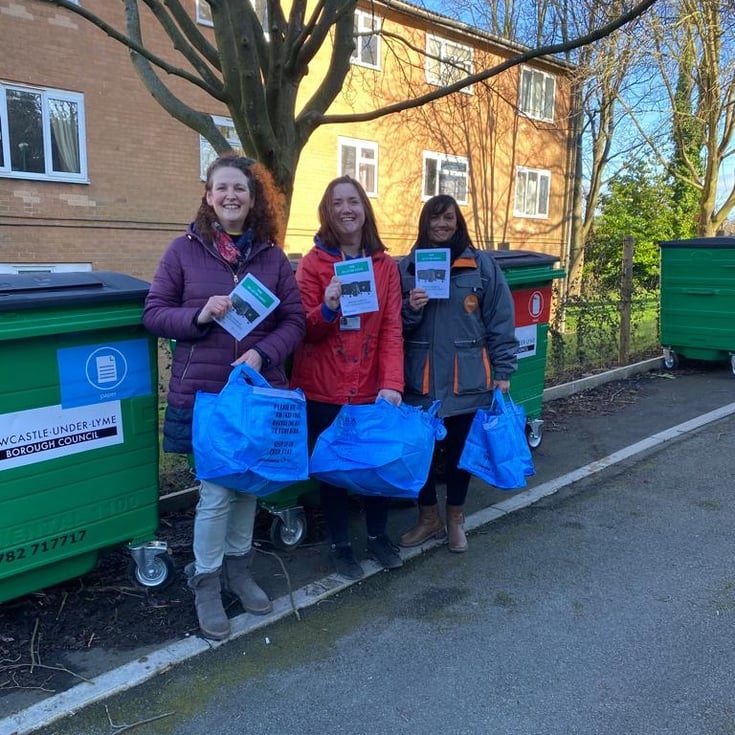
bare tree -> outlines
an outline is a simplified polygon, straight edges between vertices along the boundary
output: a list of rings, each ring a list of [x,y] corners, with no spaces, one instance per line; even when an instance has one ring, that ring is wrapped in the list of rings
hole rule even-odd
[[[620,131],[622,117],[626,114],[618,99],[635,75],[637,23],[631,23],[595,43],[568,49],[564,58],[574,66],[572,94],[574,103],[567,119],[557,120],[558,125],[567,127],[574,144],[571,149],[575,157],[568,168],[572,173],[568,197],[571,220],[567,225],[567,250],[564,260],[568,275],[566,285],[568,293],[575,293],[580,289],[584,248],[593,226],[600,196],[605,184],[609,167],[615,158],[629,154],[632,146],[641,143],[626,140]],[[467,0],[463,10],[481,25],[486,25],[493,32],[507,35],[519,43],[535,46],[556,42],[565,43],[576,37],[585,35],[601,24],[608,23],[626,10],[626,4],[620,0],[535,0],[529,3],[525,0],[481,1]]]
[[[655,82],[648,91],[650,106],[645,117],[631,113],[638,129],[663,167],[683,184],[696,192],[696,233],[700,236],[716,235],[735,206],[735,184],[725,193],[720,186],[724,162],[735,154],[735,48],[731,40],[735,31],[735,9],[729,0],[673,0],[664,3],[646,20],[651,43],[647,51],[657,74]]]
[[[614,159],[627,155],[635,144],[621,139],[621,119],[625,112],[619,101],[620,96],[634,79],[635,55],[637,33],[634,27],[630,26],[601,40],[598,44],[581,48],[574,58],[577,65],[575,85],[577,104],[569,122],[577,141],[575,149],[576,160],[572,196],[572,220],[567,261],[568,291],[575,294],[580,288],[585,246],[594,225],[594,219],[610,166]],[[600,13],[615,13],[619,11],[621,3],[590,0],[578,7],[574,16],[566,18],[563,27],[567,29],[589,24],[591,18],[598,17]]]
[[[658,0],[643,0],[578,37],[516,53],[511,59],[447,85],[362,113],[334,115],[326,114],[342,88],[350,69],[350,60],[354,47],[353,23],[357,0],[319,0],[308,8],[306,0],[292,0],[287,14],[279,0],[266,0],[267,22],[264,28],[250,0],[209,0],[214,31],[214,44],[201,32],[180,0],[122,0],[124,14],[107,5],[100,15],[71,0],[40,0],[80,16],[130,50],[132,61],[145,86],[168,113],[206,138],[218,153],[230,148],[208,113],[190,101],[198,97],[189,93],[193,87],[227,108],[245,152],[261,161],[269,169],[284,198],[286,218],[290,206],[295,172],[301,152],[315,128],[323,124],[377,119],[391,113],[414,108],[459,91],[465,86],[487,80],[514,66],[547,55],[563,54],[600,40],[642,14]],[[299,90],[319,51],[327,52],[329,59],[312,95],[297,105]],[[161,56],[147,45],[143,30],[163,30],[175,49],[177,63]]]

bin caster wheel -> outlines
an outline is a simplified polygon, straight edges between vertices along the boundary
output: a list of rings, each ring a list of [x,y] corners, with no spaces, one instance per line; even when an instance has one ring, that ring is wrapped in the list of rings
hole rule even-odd
[[[675,351],[671,349],[664,350],[664,358],[663,362],[666,369],[672,370],[677,368],[679,364],[679,360],[677,355]]]
[[[731,368],[732,373],[735,375],[735,354],[731,354],[730,356]]]
[[[174,573],[175,569],[174,564],[168,554],[164,553],[155,556],[142,566],[137,563],[135,559],[130,560],[128,571],[130,577],[133,582],[144,587],[149,588],[163,589],[170,584],[174,577]]]
[[[287,550],[297,547],[302,542],[306,535],[307,525],[306,519],[303,509],[295,512],[292,511],[287,519],[279,515],[275,516],[270,527],[270,539],[275,548]],[[290,512],[286,511],[283,516]]]
[[[531,449],[536,449],[541,445],[543,438],[542,428],[540,424],[544,423],[538,420],[532,423],[528,423],[525,428],[527,443]]]

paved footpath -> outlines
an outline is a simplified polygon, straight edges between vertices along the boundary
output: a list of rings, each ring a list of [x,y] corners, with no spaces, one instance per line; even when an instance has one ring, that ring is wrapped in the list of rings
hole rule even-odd
[[[194,637],[100,678],[108,690],[84,695],[79,687],[0,721],[0,735],[30,732],[84,735],[115,732],[123,724],[145,735],[159,733],[429,733],[624,733],[710,735],[735,731],[735,698],[732,685],[735,574],[731,540],[735,508],[731,500],[735,438],[735,382],[728,368],[699,375],[658,375],[646,381],[636,401],[610,415],[587,413],[560,431],[548,431],[536,457],[537,474],[525,492],[502,494],[474,485],[469,526],[475,529],[468,554],[451,556],[444,547],[427,550],[393,573],[377,573],[366,581],[348,587],[332,576],[305,586],[297,594],[301,619],[289,612],[288,599],[279,600],[274,618],[255,630],[246,614],[235,621],[242,635],[215,648]],[[178,663],[159,676],[145,679],[172,663]],[[58,719],[89,702],[77,715]]]

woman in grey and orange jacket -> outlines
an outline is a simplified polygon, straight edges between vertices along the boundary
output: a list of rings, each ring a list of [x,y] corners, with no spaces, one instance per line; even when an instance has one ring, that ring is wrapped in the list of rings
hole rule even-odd
[[[367,404],[382,398],[396,405],[400,404],[403,387],[403,355],[400,280],[396,264],[387,254],[378,233],[372,206],[360,184],[348,176],[330,181],[318,207],[320,227],[315,238],[315,245],[299,262],[296,276],[306,314],[306,337],[295,353],[291,385],[302,389],[306,395],[310,446],[314,445],[319,434],[331,424],[344,404]],[[350,579],[359,579],[364,573],[351,548],[348,524],[348,490],[321,482],[320,495],[331,543],[330,556],[337,572]],[[363,257],[372,259],[379,310],[345,318],[340,311],[341,283],[335,275],[334,263]],[[385,533],[388,508],[388,498],[364,496],[368,551],[386,568],[397,568],[403,563],[397,550]]]
[[[405,403],[426,407],[436,400],[441,401],[440,413],[448,434],[435,451],[443,445],[446,483],[446,507],[449,551],[462,552],[468,548],[464,528],[464,505],[471,476],[457,465],[476,410],[490,404],[493,388],[509,391],[511,374],[516,370],[518,342],[515,336],[513,301],[507,282],[491,253],[476,250],[472,244],[465,221],[454,198],[439,194],[426,202],[420,215],[418,236],[410,254],[400,262],[403,294],[403,315],[406,385],[404,395]],[[450,250],[449,299],[429,299],[425,290],[415,287],[415,250],[446,247]],[[400,546],[416,546],[431,538],[445,536],[446,530],[439,513],[433,465],[429,477],[418,497],[418,524],[400,537]]]

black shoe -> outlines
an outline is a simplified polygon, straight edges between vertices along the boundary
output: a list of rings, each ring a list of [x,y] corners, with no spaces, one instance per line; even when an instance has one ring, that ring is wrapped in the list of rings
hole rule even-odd
[[[394,569],[402,567],[403,561],[400,555],[398,547],[392,543],[386,534],[381,534],[374,538],[368,537],[367,546],[370,553],[381,565],[387,569]]]
[[[364,571],[362,567],[356,559],[350,545],[346,544],[335,545],[333,544],[329,552],[329,557],[333,564],[337,573],[346,578],[352,580],[360,580],[364,575]]]

